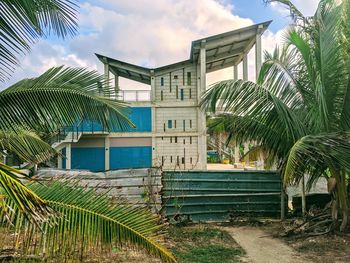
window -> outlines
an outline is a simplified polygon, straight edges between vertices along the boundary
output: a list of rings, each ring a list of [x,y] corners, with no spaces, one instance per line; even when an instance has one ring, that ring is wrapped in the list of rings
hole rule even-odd
[[[187,85],[191,85],[191,72],[187,72]]]
[[[178,137],[176,135],[175,137],[175,143],[177,143],[177,141]]]
[[[192,128],[192,120],[190,120],[190,128]]]
[[[162,156],[162,166],[164,166],[164,156]]]
[[[183,139],[183,144],[185,144],[185,139]]]
[[[185,68],[183,68],[182,73],[183,87],[185,84]]]
[[[179,156],[177,156],[177,165],[179,165]]]
[[[164,86],[164,77],[161,77],[161,86]]]
[[[172,127],[172,120],[168,120],[168,128],[171,129]]]
[[[183,131],[185,131],[185,120],[183,120]]]
[[[161,137],[161,141],[162,140],[165,138]]]
[[[174,75],[174,79],[178,79],[178,75]]]
[[[163,101],[163,91],[161,91],[161,101]]]
[[[192,95],[191,88],[189,90],[189,98],[192,99]]]
[[[176,85],[176,99],[178,99],[178,85]]]
[[[174,128],[176,128],[176,124],[177,124],[176,120],[174,120]]]
[[[169,74],[169,91],[171,94],[172,88],[172,82],[171,71]]]
[[[165,127],[165,123],[163,123],[163,129],[164,133],[166,129]]]
[[[170,137],[170,143],[172,143],[172,137]]]
[[[185,158],[183,156],[182,158],[182,164],[186,163],[185,162]]]
[[[192,157],[190,157],[190,164],[192,164]]]
[[[173,157],[171,155],[170,157],[170,161],[172,164],[173,160]]]
[[[192,136],[190,136],[190,144],[192,144]]]
[[[181,100],[184,100],[184,89],[181,89],[180,91],[181,93],[180,94]]]

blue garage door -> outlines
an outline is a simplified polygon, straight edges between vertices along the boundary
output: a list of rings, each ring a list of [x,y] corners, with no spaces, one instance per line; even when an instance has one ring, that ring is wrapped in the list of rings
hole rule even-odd
[[[72,148],[71,153],[71,168],[74,169],[87,169],[93,171],[104,171],[105,161],[105,152],[103,147],[92,147],[90,148]]]
[[[110,170],[118,169],[139,168],[147,168],[152,166],[152,146],[138,146],[136,147],[110,147]]]

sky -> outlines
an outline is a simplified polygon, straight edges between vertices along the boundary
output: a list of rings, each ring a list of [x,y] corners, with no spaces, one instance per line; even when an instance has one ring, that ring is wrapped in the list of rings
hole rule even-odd
[[[33,46],[30,53],[20,58],[21,64],[9,80],[0,84],[0,90],[24,78],[34,77],[39,75],[51,67],[63,65],[75,67],[85,67],[102,73],[103,69],[102,64],[93,53],[99,53],[120,60],[148,67],[157,67],[188,59],[190,53],[191,41],[269,20],[274,20],[262,37],[263,50],[272,51],[274,46],[282,41],[283,31],[291,22],[288,11],[282,6],[276,3],[265,5],[263,0],[89,0],[85,1],[79,0],[78,33],[75,37],[63,40],[52,37],[41,39]],[[291,0],[305,15],[313,15],[317,7],[318,0]],[[233,70],[230,68],[206,75],[208,84],[221,80],[233,78]],[[144,85],[123,79],[120,79],[121,89],[147,89]],[[254,49],[249,55],[249,79],[255,80],[254,59]]]

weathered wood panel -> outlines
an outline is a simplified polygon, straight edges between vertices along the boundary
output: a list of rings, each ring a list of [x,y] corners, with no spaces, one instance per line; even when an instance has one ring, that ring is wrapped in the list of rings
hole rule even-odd
[[[84,170],[71,170],[49,169],[39,169],[38,173],[38,177],[43,180],[48,180],[54,177],[57,178],[66,178],[78,180],[81,185],[94,188],[98,191],[106,191],[112,197],[124,198],[128,203],[151,207],[155,211],[159,211],[161,206],[161,200],[160,193],[162,188],[161,179],[161,174],[159,170],[151,168],[152,169],[136,169],[120,170],[104,172],[98,172],[96,173]]]

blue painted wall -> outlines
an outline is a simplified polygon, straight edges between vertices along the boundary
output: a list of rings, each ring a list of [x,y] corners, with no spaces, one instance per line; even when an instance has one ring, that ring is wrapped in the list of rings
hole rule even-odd
[[[131,107],[129,110],[128,118],[136,125],[136,128],[132,128],[125,130],[118,129],[114,129],[113,132],[151,132],[152,130],[152,120],[151,107]],[[96,122],[89,121],[85,121],[79,126],[78,131],[81,132],[97,132],[104,131],[104,130],[100,124]],[[73,131],[73,129],[66,129],[69,131]]]
[[[110,147],[110,169],[112,170],[116,169],[133,168],[147,168],[152,166],[152,146],[137,146],[135,147]]]
[[[104,171],[105,169],[105,151],[104,147],[89,147],[87,148],[72,148],[71,151],[71,168],[74,169],[87,169],[93,171]]]

